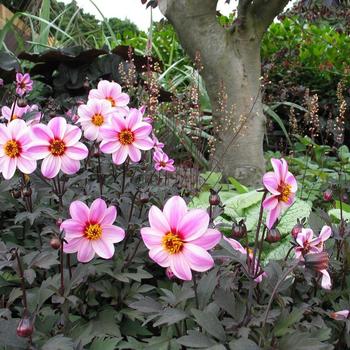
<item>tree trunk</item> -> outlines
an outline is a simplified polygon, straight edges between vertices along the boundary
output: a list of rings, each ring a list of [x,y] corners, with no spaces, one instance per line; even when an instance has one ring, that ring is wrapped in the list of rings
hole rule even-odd
[[[211,102],[217,140],[216,149],[211,161],[213,171],[222,171],[225,176],[232,176],[244,184],[255,185],[261,182],[261,177],[264,171],[263,143],[265,119],[263,113],[260,88],[260,45],[263,33],[276,15],[286,4],[289,0],[240,0],[238,6],[238,17],[236,25],[229,30],[224,29],[218,22],[216,18],[216,0],[158,0],[161,11],[173,25],[178,35],[182,46],[193,60],[199,51],[203,68],[202,74]],[[221,97],[226,94],[227,100]]]

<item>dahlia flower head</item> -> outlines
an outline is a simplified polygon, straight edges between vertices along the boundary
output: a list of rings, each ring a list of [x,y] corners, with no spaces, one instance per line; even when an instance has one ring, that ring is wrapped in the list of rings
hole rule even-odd
[[[214,261],[212,257],[207,251],[215,247],[221,239],[221,233],[217,230],[212,228],[208,228],[209,222],[209,215],[205,210],[199,209],[189,209],[183,199],[178,196],[173,196],[166,202],[162,212],[157,206],[152,206],[149,212],[149,221],[150,227],[145,227],[141,229],[141,235],[144,243],[149,250],[149,255],[152,260],[162,267],[167,268],[178,278],[184,280],[192,280],[192,271],[204,272],[213,267]]]
[[[47,125],[41,123],[36,125],[32,126],[30,130],[32,135],[33,141],[29,149],[33,157],[38,160],[43,159],[41,166],[41,171],[44,176],[48,178],[53,178],[58,175],[60,170],[64,173],[70,175],[77,173],[80,168],[80,161],[86,158],[88,154],[88,149],[83,143],[79,142],[81,138],[82,133],[79,127],[73,125],[67,124],[66,120],[62,117],[53,117]]]
[[[274,172],[267,172],[263,177],[263,183],[265,187],[271,194],[263,201],[263,206],[267,211],[266,226],[271,229],[280,215],[283,209],[290,207],[294,202],[297,189],[297,182],[293,174],[288,171],[288,163],[282,158],[281,160],[272,158],[271,162]]]
[[[17,73],[16,76],[16,92],[19,96],[23,96],[27,93],[33,90],[33,82],[30,77],[29,73],[21,74],[23,73]]]
[[[96,89],[91,89],[88,96],[88,99],[98,99],[105,100],[109,102],[112,108],[119,110],[128,111],[128,105],[130,98],[128,94],[122,92],[122,88],[118,83],[105,80],[101,80],[98,84]]]
[[[29,128],[23,120],[19,119],[15,119],[7,124],[0,124],[0,171],[6,180],[11,179],[14,175],[17,168],[24,174],[29,174],[35,171],[37,164],[32,152],[29,150],[31,142],[31,136],[30,138]]]
[[[70,204],[69,210],[71,218],[63,221],[60,228],[65,234],[64,238],[66,242],[64,242],[63,249],[64,253],[77,253],[77,260],[84,263],[91,261],[96,253],[100,258],[109,259],[113,257],[115,250],[114,244],[123,240],[125,236],[125,231],[120,227],[113,225],[117,216],[117,209],[113,206],[108,207],[103,199],[95,199],[89,208],[86,204],[80,201],[75,201]]]
[[[149,150],[153,148],[154,143],[150,137],[152,130],[152,126],[142,120],[142,115],[138,109],[131,108],[125,117],[117,116],[110,119],[110,123],[100,128],[100,133],[103,139],[100,145],[100,148],[103,153],[112,154],[112,160],[117,165],[123,164],[126,160],[129,157],[132,162],[136,163],[141,160],[141,151]]]
[[[309,228],[303,228],[298,234],[296,238],[297,245],[294,249],[294,252],[297,259],[304,261],[304,256],[308,254],[316,254],[321,253],[324,249],[324,242],[329,239],[332,233],[330,226],[324,226],[321,231],[318,237],[314,237],[314,232]],[[322,274],[321,285],[324,289],[331,289],[332,284],[330,276],[326,268],[318,271]]]
[[[154,166],[157,172],[161,171],[174,172],[175,170],[174,164],[174,160],[169,158],[167,154],[161,151],[156,151],[153,156]]]

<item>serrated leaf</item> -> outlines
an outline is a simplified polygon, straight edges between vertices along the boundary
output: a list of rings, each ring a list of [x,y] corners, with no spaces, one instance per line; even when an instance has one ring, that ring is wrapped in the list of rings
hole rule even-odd
[[[241,338],[241,339],[231,341],[229,344],[229,346],[230,350],[258,350],[260,349],[257,344],[255,344],[252,340],[248,339]]]
[[[176,340],[179,344],[183,345],[189,348],[207,348],[211,346],[215,345],[215,341],[207,336],[207,335],[194,331],[189,331],[190,334],[179,338]]]
[[[303,316],[304,310],[302,309],[294,308],[291,312],[284,310],[282,310],[282,312],[280,316],[276,322],[276,324],[274,328],[274,332],[275,336],[279,337],[282,336],[288,332],[290,327],[295,324],[295,323],[300,321]]]
[[[162,310],[162,305],[151,298],[150,297],[146,297],[138,301],[131,303],[129,306],[139,311],[146,313],[156,313]]]
[[[208,311],[202,311],[194,309],[190,310],[195,317],[195,318],[198,324],[208,333],[220,341],[225,341],[226,339],[226,335],[223,327],[216,315],[212,312]]]
[[[159,315],[162,316],[152,325],[155,327],[165,324],[170,325],[178,322],[188,317],[188,315],[185,311],[177,309],[172,308],[168,308],[160,313]]]
[[[211,270],[205,275],[203,275],[198,284],[198,294],[199,304],[200,308],[204,308],[208,303],[212,294],[213,294],[218,282],[218,268],[215,268]]]
[[[73,340],[71,338],[65,337],[63,335],[59,335],[54,337],[49,340],[42,346],[42,350],[73,350],[74,348]]]

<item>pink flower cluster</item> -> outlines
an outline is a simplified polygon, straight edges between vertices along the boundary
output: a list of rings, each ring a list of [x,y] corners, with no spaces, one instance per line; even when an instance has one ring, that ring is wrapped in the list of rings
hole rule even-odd
[[[153,134],[152,136],[154,144],[153,145],[154,152],[153,156],[154,166],[156,171],[162,171],[174,172],[175,170],[174,164],[174,160],[169,158],[169,156],[163,151],[164,145],[163,143],[159,142],[159,141],[155,135]]]

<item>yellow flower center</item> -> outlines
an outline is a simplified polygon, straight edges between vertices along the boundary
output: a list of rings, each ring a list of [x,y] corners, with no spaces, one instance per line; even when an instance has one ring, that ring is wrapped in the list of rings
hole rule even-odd
[[[167,232],[169,233],[166,233],[162,240],[162,244],[166,251],[171,254],[175,254],[180,253],[184,245],[184,243],[180,237],[178,235],[171,232]]]
[[[123,145],[129,145],[133,143],[135,139],[134,134],[131,130],[124,130],[120,132],[118,136],[119,140],[119,142]]]
[[[19,118],[16,114],[13,114],[11,120],[11,121]]]
[[[97,126],[101,126],[104,122],[104,117],[100,114],[96,114],[94,115],[93,115],[91,120],[93,124]]]
[[[8,140],[3,147],[4,151],[7,156],[11,158],[15,158],[19,156],[21,152],[21,147],[19,143],[17,141],[13,140]]]
[[[84,231],[85,237],[90,240],[95,240],[99,239],[102,235],[102,229],[100,225],[98,224],[90,224],[88,225],[87,225]]]
[[[114,98],[113,100],[113,98],[109,96],[109,97],[106,98],[106,100],[108,100],[111,104],[112,107],[115,107],[116,106],[116,102]]]
[[[279,186],[278,190],[280,193],[279,197],[279,201],[281,201],[287,203],[289,199],[291,192],[291,185],[287,184],[283,184]]]
[[[66,147],[64,142],[62,140],[56,139],[54,140],[52,140],[49,147],[49,151],[55,156],[62,156],[65,152]]]

